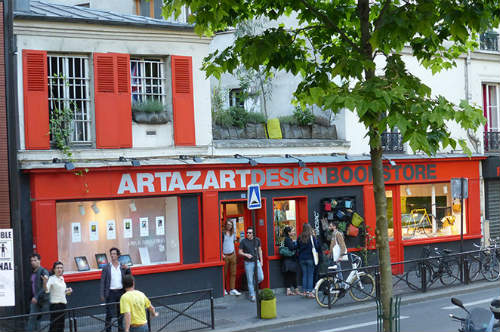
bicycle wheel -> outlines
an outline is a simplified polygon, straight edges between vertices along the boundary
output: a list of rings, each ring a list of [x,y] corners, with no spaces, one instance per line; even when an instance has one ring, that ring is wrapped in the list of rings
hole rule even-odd
[[[429,285],[431,280],[432,274],[432,269],[428,264],[424,263],[419,263],[414,267],[406,273],[406,282],[409,288],[413,290],[420,290],[422,286],[421,266],[424,265],[425,269],[426,277],[426,284]]]
[[[445,260],[441,262],[439,271],[441,272],[440,280],[443,285],[448,286],[454,283],[459,280],[460,280],[460,266],[458,261],[453,259],[454,260]]]
[[[482,267],[481,272],[485,279],[489,281],[495,281],[499,279],[500,275],[500,270],[499,263],[497,259],[494,255],[489,254],[484,256],[482,262]]]
[[[481,266],[478,255],[474,257],[470,257],[468,258],[469,278],[470,281],[475,281],[479,279],[481,268]]]
[[[349,292],[351,297],[356,301],[364,301],[372,297],[376,289],[375,280],[373,276],[364,272],[359,272],[358,275],[354,277],[352,283],[351,281]]]
[[[335,280],[335,283],[331,277],[328,283],[326,278],[321,278],[317,283],[315,287],[315,298],[318,304],[322,307],[328,307],[328,296],[330,293],[330,298],[331,304],[334,304],[337,300],[340,287]],[[330,285],[330,289],[328,289],[328,285]]]

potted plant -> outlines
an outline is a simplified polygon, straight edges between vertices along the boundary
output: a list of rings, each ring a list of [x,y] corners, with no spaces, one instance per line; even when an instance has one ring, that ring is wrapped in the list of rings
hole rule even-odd
[[[170,120],[169,115],[165,108],[165,106],[160,100],[156,99],[145,99],[145,100],[133,102],[132,105],[132,110],[133,120],[138,123],[149,124],[165,124]]]
[[[277,317],[276,306],[276,297],[274,293],[271,289],[267,288],[265,288],[259,292],[259,298],[261,306],[261,318],[266,319],[270,319],[275,318]]]

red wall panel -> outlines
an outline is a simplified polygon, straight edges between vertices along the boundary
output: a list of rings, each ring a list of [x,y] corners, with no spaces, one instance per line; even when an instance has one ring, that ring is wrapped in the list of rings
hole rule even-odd
[[[48,91],[47,60],[47,53],[44,51],[30,50],[23,50],[23,85],[25,144],[27,150],[41,150],[50,149],[49,120]]]
[[[218,192],[211,191],[207,192],[203,192],[203,218],[202,225],[203,247],[203,262],[212,262],[219,261],[221,256],[220,239],[221,228],[219,224],[219,211]]]
[[[171,56],[173,98],[173,113],[174,139],[175,145],[192,146],[196,145],[195,138],[194,103],[193,96],[192,58],[190,56]]]
[[[32,210],[33,220],[32,224],[33,228],[33,240],[35,247],[36,245],[35,251],[41,254],[42,256],[44,266],[48,267],[52,265],[52,263],[58,260],[57,229],[56,202],[54,201],[34,201],[32,204]]]

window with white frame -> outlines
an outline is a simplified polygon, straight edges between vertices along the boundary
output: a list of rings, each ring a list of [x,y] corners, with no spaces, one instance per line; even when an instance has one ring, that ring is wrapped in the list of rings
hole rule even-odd
[[[72,111],[72,121],[68,124],[70,131],[69,143],[76,144],[87,144],[92,142],[91,126],[92,122],[90,107],[89,76],[89,66],[88,57],[84,56],[48,55],[47,59],[49,92],[49,110],[51,118],[54,116],[56,110],[68,109]]]
[[[499,84],[483,84],[483,97],[485,116],[487,119],[487,131],[493,131],[497,132],[500,131],[499,103]]]
[[[130,62],[131,66],[131,85],[132,103],[144,102],[148,100],[155,100],[159,101],[163,104],[166,104],[166,79],[164,71],[165,62],[161,59],[143,58],[131,58]]]
[[[239,88],[234,88],[236,89],[231,89],[229,92],[229,106],[232,107],[239,107],[244,108],[244,102],[242,96],[243,91]]]

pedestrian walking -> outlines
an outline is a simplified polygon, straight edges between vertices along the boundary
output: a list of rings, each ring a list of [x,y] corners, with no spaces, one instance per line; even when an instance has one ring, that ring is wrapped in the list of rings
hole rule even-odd
[[[128,274],[123,277],[123,285],[125,289],[125,293],[120,297],[120,313],[124,315],[125,323],[125,332],[147,332],[148,330],[146,313],[145,310],[149,310],[153,317],[157,317],[158,314],[148,298],[141,292],[135,289],[135,281],[132,275]]]
[[[122,281],[124,276],[130,274],[131,272],[129,267],[119,262],[120,252],[119,248],[113,247],[110,251],[111,262],[102,269],[100,284],[100,297],[101,301],[106,303],[106,309],[105,326],[106,332],[111,332],[112,322],[112,318],[113,316],[117,317],[118,325],[118,331],[123,332],[123,317],[120,313],[120,309],[119,304],[113,305],[110,303],[118,303],[121,297],[124,293],[124,290]]]
[[[257,283],[259,284],[264,279],[262,267],[262,251],[260,239],[255,236],[253,228],[249,227],[247,230],[246,237],[241,240],[239,247],[239,255],[244,257],[244,263],[245,271],[249,293],[249,297],[250,301],[255,302],[256,300],[254,285],[254,274],[255,264],[257,264]]]
[[[345,244],[343,233],[338,230],[337,225],[332,219],[328,226],[330,231],[332,235],[330,245],[329,255],[330,265],[336,265],[338,270],[343,270],[351,268],[353,266],[349,266],[349,261],[347,255],[347,248]],[[341,280],[343,280],[343,275],[341,271],[337,272],[337,277]],[[345,294],[345,290],[343,289],[339,292],[339,297],[343,297]],[[343,288],[345,288],[347,285],[342,281]]]
[[[303,295],[310,298],[314,298],[313,287],[314,269],[319,261],[319,244],[313,233],[313,230],[310,224],[307,223],[303,225],[303,229],[297,242],[298,259],[302,274],[302,279]]]
[[[235,252],[235,248],[236,236],[234,229],[234,225],[231,220],[227,220],[226,223],[225,230],[222,235],[223,235],[223,248],[224,270],[224,285],[225,283],[224,295],[227,295],[228,291],[226,282],[227,278],[227,274],[229,274],[229,294],[238,296],[242,294],[239,291],[235,289],[236,270],[237,264],[237,256]]]
[[[41,312],[48,312],[50,305],[43,286],[43,276],[48,276],[49,274],[47,270],[41,266],[41,256],[37,253],[32,253],[29,258],[32,269],[31,278],[31,289],[30,314],[35,314]],[[40,330],[40,322],[43,315],[31,315],[28,320],[26,328],[27,331],[36,331]]]
[[[283,227],[283,233],[284,241],[283,246],[287,248],[294,255],[288,256],[282,255],[282,271],[284,275],[284,278],[287,296],[298,295],[300,294],[297,285],[297,272],[298,268],[297,257],[295,253],[296,247],[295,241],[291,238],[295,233],[295,229],[289,226]]]
[[[44,289],[47,294],[49,294],[50,310],[51,311],[50,318],[50,325],[49,332],[63,332],[65,325],[65,311],[67,303],[66,295],[70,295],[72,292],[72,288],[66,286],[63,275],[64,271],[63,262],[57,261],[53,264],[52,275],[49,277],[45,275],[43,276],[44,282]]]

